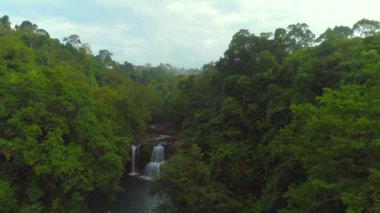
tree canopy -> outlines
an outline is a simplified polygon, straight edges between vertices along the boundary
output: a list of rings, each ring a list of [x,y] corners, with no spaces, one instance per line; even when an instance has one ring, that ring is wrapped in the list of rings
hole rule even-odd
[[[147,123],[154,121],[164,122],[180,132],[175,152],[161,168],[159,193],[166,198],[158,211],[167,212],[375,212],[380,212],[380,40],[379,21],[361,19],[351,27],[343,26],[329,28],[317,38],[305,22],[257,35],[244,28],[233,35],[227,49],[218,61],[204,65],[201,70],[192,70],[191,74],[179,74],[180,70],[168,64],[136,66],[127,61],[120,63],[112,59],[113,53],[103,48],[94,56],[89,44],[83,43],[77,34],[70,35],[62,41],[51,38],[48,32],[27,20],[12,28],[9,17],[4,15],[0,20],[0,206],[1,212],[88,212],[92,193],[102,193],[109,201],[120,189],[119,180],[123,176],[128,159],[128,149],[134,137],[145,130]]]
[[[180,148],[162,169],[161,179],[164,184],[162,190],[172,199],[161,208],[171,207],[172,212],[217,212],[333,212],[379,212],[379,141],[380,91],[378,86],[380,79],[380,37],[377,31],[377,22],[363,19],[352,27],[338,26],[328,29],[316,39],[306,24],[300,23],[276,29],[274,33],[262,33],[258,36],[244,29],[234,35],[228,48],[220,60],[204,67],[201,73],[181,79],[170,107],[183,113],[172,114],[173,121],[182,124]],[[191,157],[194,150],[201,155],[195,158]],[[199,171],[206,177],[196,180]],[[194,175],[185,173],[196,167],[197,171],[191,170]],[[209,196],[222,199],[210,201]],[[199,194],[204,189],[207,193]],[[224,207],[227,202],[230,208]]]
[[[63,39],[63,43],[56,39],[51,39],[48,32],[29,21],[24,21],[12,30],[8,16],[3,16],[0,20],[0,90],[0,206],[1,212],[85,212],[90,210],[87,205],[91,198],[91,193],[103,193],[110,201],[116,192],[120,191],[119,180],[124,175],[126,163],[129,159],[129,147],[133,137],[145,129],[145,125],[153,117],[155,102],[164,100],[163,93],[157,92],[159,86],[154,86],[156,77],[150,70],[145,73],[147,80],[142,84],[130,78],[134,66],[130,64],[120,64],[112,60],[111,53],[105,50],[100,51],[99,56],[93,56],[89,45],[81,42],[79,36],[74,34]],[[175,79],[174,75],[168,75],[166,79]]]

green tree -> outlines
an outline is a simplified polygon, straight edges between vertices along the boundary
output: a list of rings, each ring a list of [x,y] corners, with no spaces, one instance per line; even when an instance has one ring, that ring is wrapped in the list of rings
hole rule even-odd
[[[110,64],[112,61],[112,57],[113,53],[112,53],[107,50],[99,50],[99,52],[97,56],[96,57],[102,61],[107,65],[111,65]]]
[[[64,38],[63,41],[66,42],[66,45],[69,45],[75,48],[79,48],[81,44],[81,41],[79,36],[75,34],[71,35],[67,37]]]
[[[349,38],[353,36],[354,32],[352,29],[346,26],[337,26],[333,28],[334,29],[329,28],[322,34],[316,39],[316,42],[320,42],[325,40],[328,39],[332,39],[335,37],[342,37]]]
[[[263,33],[258,36],[250,34],[248,30],[241,30],[234,35],[229,47],[219,61],[204,68],[200,74],[182,77],[168,105],[179,112],[172,117],[181,117],[182,124],[181,141],[184,145],[175,154],[177,161],[186,158],[192,144],[201,148],[201,162],[205,163],[211,175],[210,181],[223,184],[229,192],[225,195],[238,201],[246,212],[378,212],[377,195],[377,171],[378,151],[375,147],[378,139],[378,97],[380,97],[377,84],[379,77],[379,56],[378,51],[380,40],[378,35],[368,36],[366,38],[354,37],[352,29],[342,26],[327,30],[320,38],[321,43],[315,44],[313,35],[306,24],[290,25],[287,30],[280,28],[275,31],[274,35]],[[171,175],[194,184],[193,188],[205,186],[186,178],[176,176],[174,166],[181,166],[170,160],[165,167],[173,168]],[[184,204],[180,202],[170,203],[180,209]],[[171,179],[165,187],[170,188]],[[187,208],[192,209],[194,204],[190,204]]]
[[[11,24],[9,20],[9,17],[6,15],[4,15],[4,16],[0,18],[0,36],[2,36],[7,35],[11,33]]]
[[[18,32],[20,35],[22,40],[31,48],[33,48],[35,37],[35,33],[38,28],[38,26],[29,21],[25,20],[27,21],[23,21],[20,25],[16,25],[15,28],[17,33]]]
[[[2,47],[0,50],[0,71],[1,75],[10,72],[25,72],[33,69],[32,63],[34,62],[34,55],[32,51],[26,46],[21,42],[15,38],[6,36],[7,37],[0,37],[0,44]]]
[[[11,212],[16,209],[17,209],[17,202],[14,190],[10,185],[10,183],[6,181],[0,180],[0,207],[3,212]]]
[[[315,35],[308,29],[309,27],[307,24],[303,23],[296,23],[298,24],[293,24],[288,26],[287,28],[288,30],[286,38],[287,38],[288,50],[289,52],[293,52],[302,49],[309,47],[313,44],[315,37]]]
[[[178,153],[171,157],[168,163],[162,165],[160,179],[163,183],[165,187],[161,187],[160,193],[169,196],[170,200],[161,206],[161,210],[168,210],[171,212],[195,212],[199,211],[204,212],[224,212],[239,211],[241,208],[237,202],[228,196],[228,190],[220,183],[215,182],[211,180],[211,175],[210,171],[205,163],[201,161],[202,157],[201,150],[195,145],[188,148],[186,153]]]
[[[59,206],[77,211],[85,208],[84,202],[87,192],[95,190],[102,190],[106,192],[118,191],[119,187],[116,179],[121,176],[124,169],[123,164],[126,159],[129,141],[125,134],[121,134],[120,128],[117,124],[114,111],[106,105],[95,99],[90,87],[83,85],[77,85],[65,82],[61,75],[57,72],[46,71],[45,73],[36,72],[20,73],[3,77],[0,86],[1,105],[2,112],[1,117],[3,121],[0,126],[2,132],[0,146],[3,151],[1,157],[6,160],[2,162],[2,172],[5,178],[14,184],[19,203],[26,208],[39,206],[46,211],[52,211]]]
[[[296,184],[292,184],[284,195],[289,205],[280,212],[331,212],[332,208],[336,212],[378,212],[379,208],[377,182],[372,182],[378,174],[379,162],[379,152],[378,141],[380,137],[378,117],[379,117],[379,87],[370,84],[365,86],[343,86],[338,91],[326,90],[324,95],[320,98],[321,106],[313,106],[309,104],[296,106],[293,107],[294,120],[278,135],[276,145],[273,144],[273,152],[289,156],[292,161],[299,162],[306,175],[303,182]]]
[[[370,20],[363,18],[354,24],[353,27],[354,32],[358,33],[362,36],[366,37],[367,36],[373,35],[380,30],[380,22],[375,20]]]

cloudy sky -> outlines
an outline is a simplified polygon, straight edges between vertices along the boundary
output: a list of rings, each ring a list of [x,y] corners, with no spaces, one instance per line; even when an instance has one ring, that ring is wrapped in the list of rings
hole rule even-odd
[[[128,61],[136,65],[169,63],[177,67],[194,68],[200,68],[203,64],[218,60],[224,53],[234,33],[241,29],[247,29],[256,34],[263,32],[272,32],[279,27],[283,27],[300,22],[307,23],[315,34],[320,34],[328,27],[339,25],[351,26],[361,18],[380,20],[380,0],[374,0],[275,0],[154,0],[0,0],[0,16],[9,15],[13,24],[18,24],[25,20],[29,20],[48,31],[52,37],[60,39],[72,34],[78,34],[83,43],[89,43],[96,54],[99,49],[106,49],[115,54],[113,58],[120,62]]]

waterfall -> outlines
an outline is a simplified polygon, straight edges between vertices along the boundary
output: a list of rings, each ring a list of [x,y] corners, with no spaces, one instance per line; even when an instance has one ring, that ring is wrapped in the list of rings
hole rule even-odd
[[[159,145],[154,146],[152,152],[151,159],[150,163],[147,164],[144,170],[144,176],[149,179],[155,178],[159,174],[160,166],[161,163],[164,162],[165,158],[165,149],[161,144],[157,144]]]
[[[131,170],[130,175],[137,175],[139,174],[136,168],[137,163],[138,165],[139,150],[139,146],[141,145],[133,145],[135,144],[131,145]]]

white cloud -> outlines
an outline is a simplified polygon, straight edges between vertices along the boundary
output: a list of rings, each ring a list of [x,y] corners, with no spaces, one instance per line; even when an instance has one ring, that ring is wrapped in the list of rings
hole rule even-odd
[[[378,10],[380,3],[376,0],[349,1],[337,0],[322,0],[318,1],[310,0],[284,0],[280,1],[268,0],[211,0],[207,1],[201,0],[183,0],[179,1],[169,0],[152,1],[144,0],[135,1],[131,0],[86,0],[81,7],[72,4],[54,17],[46,16],[38,16],[32,20],[55,37],[62,38],[71,34],[79,34],[83,42],[89,42],[95,51],[99,49],[107,49],[114,53],[114,58],[120,61],[126,60],[136,64],[168,62],[176,66],[195,67],[200,67],[205,63],[219,58],[227,47],[234,33],[243,28],[257,34],[261,32],[272,32],[279,27],[285,28],[290,24],[301,22],[307,23],[315,34],[321,33],[328,27],[339,25],[346,25],[350,26],[363,17],[380,20]],[[83,14],[84,8],[88,11],[97,11],[90,14],[90,22],[85,22],[82,17],[77,18],[77,14]],[[36,0],[40,2],[52,2],[52,0]],[[66,9],[77,10],[77,13],[72,13]],[[31,2],[31,0],[16,0],[26,2]]]
[[[360,18],[355,17],[355,13],[360,12],[355,5],[358,3],[349,3],[346,1],[308,1],[292,0],[276,1],[260,0],[256,1],[248,0],[238,1],[203,1],[199,0],[167,1],[154,2],[148,1],[137,1],[103,0],[110,6],[123,6],[133,8],[133,12],[157,24],[153,35],[147,37],[145,42],[140,42],[142,50],[146,49],[152,56],[152,52],[158,52],[157,57],[150,61],[157,64],[161,60],[165,60],[178,66],[182,63],[186,66],[199,66],[211,60],[216,60],[222,55],[230,40],[233,34],[242,28],[246,28],[257,34],[264,31],[273,31],[278,27],[285,27],[290,24],[300,22],[306,22],[318,34],[323,32],[327,27],[342,24],[351,25]],[[222,6],[223,2],[235,4],[235,10],[230,10],[228,13],[219,9],[215,5],[216,2]],[[345,21],[348,16],[352,17],[349,22]],[[335,19],[339,19],[340,23],[336,23]],[[345,14],[341,12],[349,12]]]

